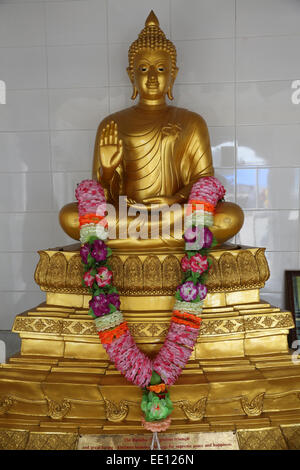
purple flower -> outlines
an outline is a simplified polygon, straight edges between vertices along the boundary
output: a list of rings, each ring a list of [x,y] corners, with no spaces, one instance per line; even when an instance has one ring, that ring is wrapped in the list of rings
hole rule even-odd
[[[99,295],[94,297],[89,301],[89,305],[90,307],[93,311],[96,316],[102,316],[106,314],[110,313],[110,309],[108,300],[105,294],[101,294]]]
[[[81,258],[83,262],[83,263],[87,264],[88,254],[89,256],[91,245],[89,243],[85,243],[85,244],[81,246],[80,251]]]
[[[107,296],[108,302],[112,304],[118,309],[120,308],[120,299],[118,294],[116,293],[112,293],[114,294],[108,294]]]
[[[192,281],[188,281],[186,282],[180,286],[180,294],[183,300],[188,301],[190,301],[195,300],[198,294],[198,289],[194,284]]]
[[[200,300],[202,300],[206,297],[208,290],[206,286],[206,285],[199,283],[197,285],[198,290],[198,294],[200,298]]]
[[[101,240],[95,240],[95,241],[92,246],[92,250],[91,254],[94,259],[98,262],[103,261],[106,259],[107,255],[107,249],[105,243]]]
[[[194,243],[196,240],[198,236],[201,229],[200,229],[197,227],[191,227],[186,229],[184,234],[184,238],[187,243]]]
[[[210,231],[208,227],[204,227],[203,240],[203,248],[209,248],[211,246],[213,239],[213,235],[211,231]]]

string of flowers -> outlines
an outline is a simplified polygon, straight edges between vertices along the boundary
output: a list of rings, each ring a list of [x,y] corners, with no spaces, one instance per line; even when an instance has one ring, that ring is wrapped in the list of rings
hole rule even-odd
[[[215,177],[204,177],[197,181],[193,186],[189,197],[184,236],[186,244],[185,254],[181,261],[181,267],[185,277],[175,292],[175,302],[169,329],[163,345],[154,360],[147,357],[137,346],[120,309],[120,296],[113,282],[113,274],[108,260],[113,251],[104,243],[108,236],[108,227],[106,217],[106,202],[103,189],[99,183],[93,180],[84,180],[77,186],[75,194],[78,201],[80,229],[80,240],[82,245],[80,251],[84,269],[83,282],[89,289],[92,297],[89,303],[89,313],[94,319],[100,340],[110,359],[127,380],[143,389],[141,408],[144,413],[142,424],[146,429],[155,432],[167,430],[171,422],[170,416],[173,406],[167,388],[175,383],[189,359],[197,339],[201,322],[200,318],[207,289],[205,283],[211,263],[208,256],[210,249],[217,243],[209,229],[213,224],[215,207],[225,194],[225,189]]]

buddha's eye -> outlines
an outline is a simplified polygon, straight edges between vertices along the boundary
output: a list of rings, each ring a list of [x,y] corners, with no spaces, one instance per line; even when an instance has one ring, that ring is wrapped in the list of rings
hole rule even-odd
[[[145,72],[148,70],[147,66],[146,65],[142,65],[139,67],[140,71]]]
[[[162,66],[159,66],[157,70],[160,72],[162,72],[166,69]]]

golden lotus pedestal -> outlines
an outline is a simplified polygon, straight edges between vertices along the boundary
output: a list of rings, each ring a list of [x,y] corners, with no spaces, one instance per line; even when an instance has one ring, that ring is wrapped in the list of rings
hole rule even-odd
[[[287,337],[289,330],[294,327],[291,313],[279,309],[260,299],[259,289],[263,287],[269,276],[269,271],[263,248],[256,248],[227,245],[210,253],[213,262],[208,281],[209,294],[206,299],[201,329],[192,357],[176,384],[169,389],[174,406],[169,433],[235,430],[241,449],[273,449],[300,448],[300,367],[292,361],[288,350]],[[80,434],[134,434],[147,432],[140,425],[141,389],[128,383],[110,363],[96,333],[93,320],[88,315],[89,292],[81,284],[82,269],[78,245],[40,251],[40,259],[35,274],[35,280],[46,293],[46,302],[16,317],[13,328],[20,336],[22,341],[21,352],[0,367],[0,449],[75,449]],[[150,355],[154,355],[162,344],[168,328],[174,300],[174,292],[181,279],[180,260],[184,253],[170,250],[166,253],[136,254],[114,251],[111,261],[115,284],[121,294],[121,307],[139,347]]]

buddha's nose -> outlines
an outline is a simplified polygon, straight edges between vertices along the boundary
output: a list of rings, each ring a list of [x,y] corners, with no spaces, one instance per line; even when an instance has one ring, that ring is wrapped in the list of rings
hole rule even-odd
[[[152,82],[157,82],[157,74],[156,70],[154,66],[151,66],[149,69],[148,76],[148,80]]]

